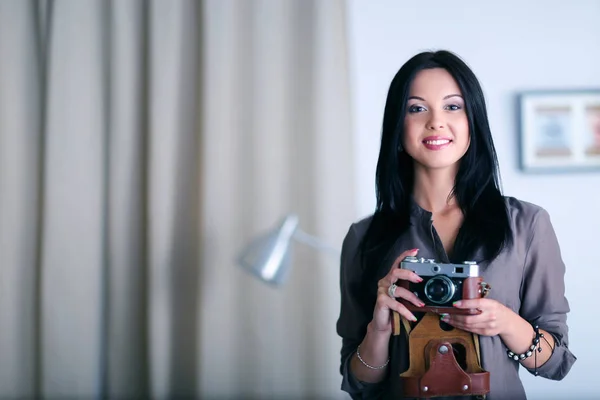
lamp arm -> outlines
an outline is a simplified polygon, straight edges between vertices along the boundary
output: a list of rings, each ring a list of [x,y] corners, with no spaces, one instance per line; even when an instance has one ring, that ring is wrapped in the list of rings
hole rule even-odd
[[[298,228],[293,235],[293,238],[298,241],[305,244],[324,252],[332,256],[339,257],[340,255],[340,251],[326,243],[322,240],[316,237],[306,233]]]

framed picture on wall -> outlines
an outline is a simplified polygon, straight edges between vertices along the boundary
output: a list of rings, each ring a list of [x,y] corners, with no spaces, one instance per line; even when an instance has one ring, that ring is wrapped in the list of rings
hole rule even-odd
[[[528,172],[554,172],[592,170],[600,170],[600,89],[596,90],[568,91],[534,91],[520,93],[518,98],[520,141],[520,165],[522,170]]]

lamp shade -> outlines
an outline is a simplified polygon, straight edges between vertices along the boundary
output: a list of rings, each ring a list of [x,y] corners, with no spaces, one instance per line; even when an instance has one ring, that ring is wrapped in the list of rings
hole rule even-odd
[[[285,282],[289,273],[291,267],[290,260],[291,242],[298,228],[299,222],[298,216],[294,214],[290,214],[285,217],[275,229],[259,237],[247,245],[239,254],[238,262],[242,268],[264,282],[275,285],[279,285]]]

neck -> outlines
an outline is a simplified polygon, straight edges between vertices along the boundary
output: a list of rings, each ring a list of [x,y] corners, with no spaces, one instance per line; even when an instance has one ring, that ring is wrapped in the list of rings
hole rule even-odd
[[[419,165],[415,165],[415,175],[413,191],[413,197],[417,204],[422,208],[431,212],[436,213],[446,211],[450,208],[456,208],[457,204],[455,198],[450,196],[454,186],[457,170],[456,168],[430,169],[424,168]]]

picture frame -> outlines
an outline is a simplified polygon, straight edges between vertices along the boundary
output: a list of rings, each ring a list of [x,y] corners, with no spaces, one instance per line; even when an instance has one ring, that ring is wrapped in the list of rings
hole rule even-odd
[[[588,90],[563,90],[531,91],[519,93],[518,98],[520,161],[520,167],[522,171],[536,173],[588,171],[600,171],[600,89]]]

